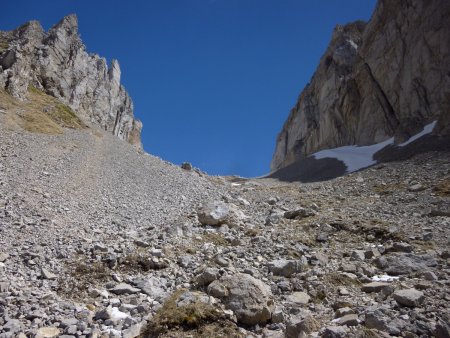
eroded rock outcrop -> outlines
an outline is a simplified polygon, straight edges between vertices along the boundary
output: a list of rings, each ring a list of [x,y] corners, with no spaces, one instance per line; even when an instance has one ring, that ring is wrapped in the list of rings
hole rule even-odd
[[[418,0],[406,1],[380,0],[368,24],[360,21],[335,28],[330,44],[310,82],[303,91],[278,136],[271,166],[272,170],[282,168],[319,150],[347,145],[369,145],[383,141],[393,136],[400,142],[417,133],[429,122],[439,120],[433,133],[449,135],[450,87],[450,20],[450,2],[443,0],[422,1]]]
[[[121,73],[119,63],[114,59],[108,67],[105,59],[93,54],[88,54],[84,45],[78,33],[78,23],[76,15],[68,15],[46,33],[38,21],[31,21],[10,32],[0,32],[0,88],[4,88],[12,95],[20,99],[26,99],[29,86],[33,86],[57,98],[72,108],[80,118],[100,126],[118,137],[141,148],[140,134],[142,127],[142,123],[134,118],[132,100],[120,82]]]

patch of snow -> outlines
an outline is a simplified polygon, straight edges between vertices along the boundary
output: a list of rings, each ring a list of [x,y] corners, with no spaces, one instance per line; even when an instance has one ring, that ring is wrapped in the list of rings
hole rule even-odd
[[[124,319],[125,319],[129,316],[126,313],[122,312],[117,308],[116,307],[112,307],[110,311],[110,319],[113,321],[118,321]]]
[[[371,278],[373,282],[391,282],[398,279],[400,278],[398,277],[386,275],[382,275],[378,276],[376,275]]]
[[[437,120],[436,120],[425,126],[424,127],[422,131],[417,134],[413,136],[405,142],[399,145],[400,146],[405,146],[410,143],[414,141],[427,134],[431,133],[435,126],[437,122]]]
[[[231,183],[231,186],[238,187],[236,186],[241,186],[241,184],[237,183]]]
[[[393,144],[394,140],[393,137],[381,143],[368,146],[362,146],[360,147],[355,145],[339,147],[333,149],[323,150],[313,154],[316,159],[331,158],[335,158],[341,161],[346,165],[348,173],[367,167],[377,163],[373,159],[373,155],[378,151],[388,145]]]
[[[373,158],[374,154],[385,147],[394,144],[394,137],[377,144],[366,146],[359,146],[353,145],[324,150],[315,153],[311,155],[316,159],[330,158],[334,158],[343,162],[347,168],[347,173],[349,173],[365,168],[377,163]],[[423,130],[398,146],[403,147],[425,135],[431,133],[438,121],[434,121],[424,127]]]
[[[349,39],[346,41],[349,42],[349,43],[356,51],[358,48],[357,44],[353,41],[354,40]]]

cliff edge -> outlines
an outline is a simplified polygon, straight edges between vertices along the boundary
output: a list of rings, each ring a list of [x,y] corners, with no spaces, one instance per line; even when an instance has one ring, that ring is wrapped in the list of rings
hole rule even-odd
[[[310,82],[302,92],[277,138],[275,150],[271,164],[272,171],[285,167],[318,151],[348,145],[364,146],[382,142],[395,135],[395,143],[400,143],[421,131],[424,126],[433,121],[438,121],[433,131],[435,135],[448,135],[450,130],[450,19],[450,2],[443,0],[422,1],[418,0],[405,1],[379,0],[369,23],[359,21],[335,28],[329,46],[321,59],[318,67]]]
[[[103,129],[112,133],[119,138],[141,148],[141,134],[142,123],[134,118],[132,100],[120,82],[121,73],[118,61],[113,60],[108,67],[105,59],[93,54],[88,54],[84,45],[78,33],[78,21],[76,15],[68,15],[46,33],[38,21],[31,21],[12,31],[6,32],[0,32],[0,88],[7,90],[10,94],[19,99],[26,99],[28,94],[28,87],[33,86],[56,98],[73,109],[82,120],[99,126]]]

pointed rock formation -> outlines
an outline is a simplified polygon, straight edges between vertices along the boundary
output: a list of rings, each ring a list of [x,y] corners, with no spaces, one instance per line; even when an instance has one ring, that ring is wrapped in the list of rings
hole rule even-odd
[[[109,68],[105,59],[93,54],[88,54],[84,45],[78,33],[78,21],[76,15],[68,15],[46,33],[38,21],[31,21],[11,32],[0,32],[0,88],[4,88],[12,95],[20,99],[26,98],[29,86],[33,86],[57,98],[72,108],[81,119],[93,123],[136,146],[141,147],[140,133],[142,128],[142,123],[134,118],[132,100],[120,82],[121,71],[117,60],[112,60]]]

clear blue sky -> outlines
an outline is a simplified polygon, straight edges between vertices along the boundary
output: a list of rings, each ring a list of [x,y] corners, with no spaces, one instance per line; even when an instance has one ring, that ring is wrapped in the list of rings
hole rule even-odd
[[[330,39],[334,26],[359,19],[368,20],[375,6],[375,0],[189,0],[130,1],[98,0],[15,0],[2,3],[0,14],[0,30],[12,29],[31,19],[38,19],[46,30],[70,12],[78,14],[80,34],[89,51],[111,59],[118,58],[122,72],[122,81],[134,101],[136,116],[144,122],[142,140],[146,151],[178,164],[186,160],[210,174],[237,174],[243,176],[258,176],[268,172],[276,137],[301,91],[310,79]]]

